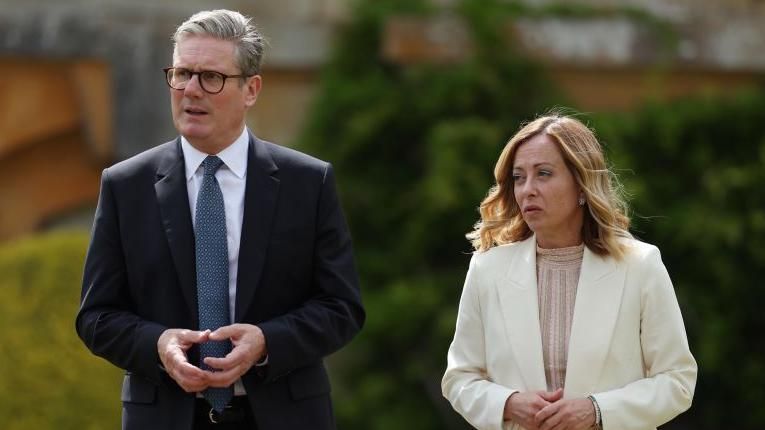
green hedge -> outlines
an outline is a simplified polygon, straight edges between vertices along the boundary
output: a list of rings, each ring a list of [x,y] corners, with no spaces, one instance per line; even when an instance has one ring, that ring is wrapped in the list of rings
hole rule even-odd
[[[368,319],[360,336],[331,361],[335,405],[340,429],[443,429],[445,422],[460,423],[441,396],[439,383],[445,364],[446,349],[453,333],[461,281],[468,264],[470,247],[464,236],[477,217],[475,207],[492,182],[492,168],[505,140],[522,119],[530,118],[554,102],[552,85],[538,66],[513,53],[513,47],[502,42],[505,21],[499,18],[513,12],[505,2],[486,0],[461,2],[452,12],[466,21],[475,48],[464,62],[445,64],[431,63],[403,66],[379,57],[384,24],[390,16],[400,14],[426,17],[436,13],[426,0],[385,0],[357,3],[352,22],[344,28],[322,80],[310,121],[297,146],[334,163],[343,201],[352,230]]]
[[[298,147],[335,163],[344,206],[353,232],[368,320],[358,339],[331,360],[335,406],[340,429],[452,429],[467,428],[441,397],[439,384],[456,318],[456,307],[471,249],[463,236],[477,218],[476,207],[492,181],[492,168],[505,141],[522,122],[561,101],[542,69],[518,56],[497,37],[508,9],[493,0],[466,0],[453,11],[468,20],[477,49],[465,63],[398,66],[378,57],[384,20],[393,13],[428,15],[434,12],[422,0],[378,0],[359,4],[324,73],[316,104]],[[765,88],[726,98],[701,98],[669,104],[652,104],[629,114],[589,116],[632,197],[634,233],[645,240],[658,245],[674,281],[700,371],[693,408],[665,428],[717,428],[760,429],[765,421],[765,345],[761,340],[765,327],[765,288],[765,191]],[[89,354],[76,337],[73,326],[87,236],[84,232],[48,235],[0,247],[1,326],[5,328],[0,344],[0,413],[13,429],[66,428],[115,428],[119,419],[119,370]]]
[[[87,231],[48,234],[4,244],[0,248],[0,328],[0,413],[3,429],[12,430],[65,429],[113,429],[119,427],[120,417],[119,385],[121,381],[120,371],[106,362],[91,355],[77,337],[74,327],[74,319],[78,308],[83,263],[88,241]]]
[[[594,124],[612,152],[628,189],[632,192],[634,233],[659,246],[680,298],[692,350],[701,366],[693,408],[679,420],[692,428],[726,428],[733,422],[738,429],[761,429],[765,423],[765,344],[762,340],[765,332],[765,290],[762,286],[765,274],[765,87],[724,97],[701,97],[669,104],[651,104],[632,114],[603,116]]]
[[[475,209],[492,182],[492,169],[502,147],[520,124],[557,104],[565,104],[540,68],[522,58],[502,42],[502,25],[511,14],[525,13],[523,8],[512,10],[513,2],[463,0],[450,13],[465,18],[475,42],[475,52],[463,63],[399,65],[378,57],[383,24],[388,17],[402,14],[426,16],[435,13],[422,1],[383,0],[359,3],[347,28],[343,31],[323,75],[317,101],[298,146],[335,164],[343,203],[351,225],[369,320],[360,336],[332,360],[335,400],[341,429],[414,428],[418,429],[467,428],[441,397],[439,385],[456,316],[457,303],[471,250],[463,235],[479,217]],[[674,281],[686,321],[691,347],[701,366],[693,408],[665,428],[726,428],[733,422],[740,429],[760,429],[764,423],[765,345],[760,340],[765,329],[762,281],[765,277],[765,191],[765,91],[755,89],[751,93],[728,98],[703,98],[663,105],[657,103],[627,114],[580,116],[600,134],[632,198],[635,235],[659,246]]]

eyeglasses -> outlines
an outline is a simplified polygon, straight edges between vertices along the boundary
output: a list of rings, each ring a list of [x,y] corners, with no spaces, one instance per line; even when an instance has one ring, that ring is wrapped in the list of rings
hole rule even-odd
[[[226,80],[230,78],[247,78],[254,75],[227,75],[219,72],[206,70],[196,72],[185,68],[170,67],[162,69],[166,75],[166,82],[172,89],[181,90],[185,89],[188,83],[194,75],[198,75],[198,81],[202,89],[209,94],[215,94],[219,93],[223,90]]]

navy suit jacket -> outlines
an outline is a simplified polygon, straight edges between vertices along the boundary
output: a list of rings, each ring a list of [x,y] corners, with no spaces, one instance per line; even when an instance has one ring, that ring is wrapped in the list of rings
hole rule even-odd
[[[335,426],[329,394],[330,386],[322,358],[344,346],[362,327],[364,319],[350,236],[338,199],[331,165],[306,155],[250,136],[236,297],[235,322],[259,325],[266,339],[269,358],[267,366],[251,368],[242,378],[259,429],[331,429]],[[192,427],[194,395],[186,393],[161,369],[157,348],[158,337],[166,328],[198,328],[194,236],[187,192],[184,159],[178,138],[103,170],[100,194],[84,270],[81,304],[76,320],[76,330],[91,352],[126,370],[122,388],[123,430],[188,430]],[[198,363],[198,351],[193,347],[189,353],[190,363]]]

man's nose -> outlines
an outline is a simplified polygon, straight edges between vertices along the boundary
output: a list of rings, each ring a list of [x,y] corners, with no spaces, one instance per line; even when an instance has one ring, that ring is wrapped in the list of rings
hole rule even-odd
[[[202,94],[204,90],[202,89],[198,74],[192,75],[190,79],[188,80],[184,89],[184,94],[190,96],[198,96]]]

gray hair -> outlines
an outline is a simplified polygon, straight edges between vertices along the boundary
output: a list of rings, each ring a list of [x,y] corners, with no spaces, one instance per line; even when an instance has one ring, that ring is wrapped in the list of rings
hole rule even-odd
[[[234,42],[236,59],[242,74],[249,76],[259,74],[265,44],[265,40],[250,17],[245,16],[238,12],[223,9],[208,11],[202,11],[193,15],[179,26],[172,37],[174,44],[174,51],[177,47],[178,43],[188,36],[210,36],[215,38]]]

